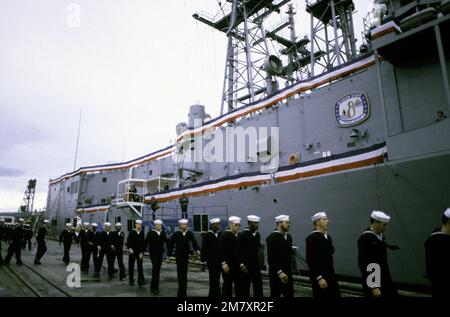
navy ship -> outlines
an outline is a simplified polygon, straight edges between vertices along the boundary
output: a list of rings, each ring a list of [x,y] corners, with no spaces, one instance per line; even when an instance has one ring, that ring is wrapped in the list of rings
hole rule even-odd
[[[83,167],[49,181],[46,215],[50,220],[54,232],[60,231],[66,222],[90,222],[121,221],[129,231],[134,219],[142,219],[148,229],[154,218],[163,219],[168,232],[175,230],[182,213],[179,201],[182,197],[188,200],[189,226],[198,234],[207,230],[209,217],[221,217],[224,227],[230,215],[244,217],[252,213],[261,217],[260,233],[264,239],[274,228],[274,217],[282,212],[291,216],[291,232],[300,257],[305,254],[304,242],[313,227],[309,217],[317,211],[326,211],[331,222],[330,230],[335,246],[335,270],[342,279],[359,278],[356,240],[368,225],[370,214],[373,209],[386,211],[392,218],[387,239],[402,248],[390,254],[391,273],[395,282],[409,287],[428,287],[424,266],[424,241],[434,227],[438,226],[442,212],[450,205],[450,120],[445,119],[450,112],[450,37],[450,6],[450,0],[376,0],[371,14],[364,19],[364,42],[357,47],[353,19],[355,8],[353,0],[327,0],[307,1],[306,12],[310,18],[310,35],[299,38],[295,32],[294,17],[296,13],[290,0],[230,0],[221,2],[217,15],[193,14],[193,18],[222,33],[228,42],[226,56],[220,116],[213,118],[207,114],[204,105],[190,105],[188,118],[176,126],[176,143],[128,162]],[[274,17],[284,17],[279,24],[266,28],[267,22]]]

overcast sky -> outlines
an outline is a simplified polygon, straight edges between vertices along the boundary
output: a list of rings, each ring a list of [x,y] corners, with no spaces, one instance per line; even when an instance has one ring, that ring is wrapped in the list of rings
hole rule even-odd
[[[213,117],[219,115],[226,42],[226,36],[192,19],[192,13],[203,11],[214,14],[218,11],[217,0],[166,0],[162,1],[136,0],[0,0],[0,211],[16,211],[21,203],[28,179],[37,178],[36,209],[45,207],[49,179],[73,170],[79,113],[81,108],[81,129],[76,167],[129,160],[167,146],[174,137],[176,123],[187,120],[189,105],[200,102]],[[305,0],[294,1],[299,12],[296,16],[298,35],[309,34],[309,19],[304,13]],[[359,13],[355,17],[355,26],[359,35],[363,17],[373,1],[359,0],[354,2]],[[74,16],[80,8],[80,20]]]

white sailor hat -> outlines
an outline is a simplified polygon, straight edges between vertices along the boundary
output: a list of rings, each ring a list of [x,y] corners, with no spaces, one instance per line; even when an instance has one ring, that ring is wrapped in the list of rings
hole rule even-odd
[[[118,222],[114,225],[117,227],[121,227],[123,225],[119,222]]]
[[[43,220],[44,225],[45,223],[49,223],[49,220],[45,219],[46,220]]]
[[[248,215],[247,218],[248,221],[253,222],[258,222],[260,221],[260,217],[259,217],[255,215]]]
[[[107,222],[103,225],[106,227],[111,227],[111,223],[109,222]]]
[[[188,223],[188,219],[179,219],[178,222],[180,224],[187,224]]]
[[[84,226],[88,226],[91,224],[88,222],[84,222],[83,224]]]
[[[153,222],[155,225],[158,224],[162,225],[163,224],[162,220],[158,219],[156,220],[153,221]]]
[[[234,224],[240,224],[241,218],[240,218],[236,216],[233,216],[229,217],[228,221]]]
[[[67,228],[68,227],[72,227],[72,223],[66,223]]]
[[[24,222],[24,219],[23,218],[19,218],[19,222]]]
[[[0,222],[5,222],[5,219],[4,218],[0,218]]]
[[[276,222],[289,221],[289,215],[285,215],[283,214],[275,217]]]
[[[374,210],[371,214],[371,218],[380,222],[385,223],[389,223],[391,218],[391,217],[384,213],[385,212],[379,211]]]
[[[319,212],[315,214],[311,217],[312,222],[313,221],[315,221],[320,219],[323,218],[327,217],[326,213],[324,212]]]
[[[444,216],[448,218],[450,218],[450,208],[447,208],[444,212]]]
[[[142,220],[138,219],[136,219],[135,222],[137,224],[142,224]]]
[[[220,218],[213,218],[209,220],[210,225],[211,224],[216,223],[220,223]]]
[[[91,223],[91,226],[94,227],[98,227],[97,223]]]

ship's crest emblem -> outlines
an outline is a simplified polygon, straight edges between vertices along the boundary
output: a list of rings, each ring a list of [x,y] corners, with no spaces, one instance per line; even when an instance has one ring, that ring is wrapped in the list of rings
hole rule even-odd
[[[356,125],[366,120],[369,116],[369,104],[368,99],[365,93],[352,93],[345,96],[338,100],[335,105],[335,115],[338,126],[343,127],[347,127]]]

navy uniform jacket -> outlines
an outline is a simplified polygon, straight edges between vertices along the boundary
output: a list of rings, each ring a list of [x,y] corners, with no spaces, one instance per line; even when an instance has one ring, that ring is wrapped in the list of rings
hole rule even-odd
[[[71,245],[72,243],[73,238],[74,234],[71,230],[64,229],[61,234],[59,240],[60,244],[62,241],[64,245]]]
[[[176,249],[176,257],[187,257],[192,254],[192,250],[190,244],[192,244],[192,246],[195,251],[199,250],[197,242],[192,232],[186,231],[185,235],[180,231],[178,231],[173,234],[169,240],[168,247],[168,256],[172,256],[173,250],[174,245]]]
[[[283,271],[287,275],[291,274],[291,270],[292,256],[293,253],[292,248],[292,238],[289,233],[283,234],[278,231],[274,231],[268,236],[266,240],[267,244],[267,252],[269,269],[269,273],[274,274],[278,274],[279,271]]]
[[[86,248],[84,247],[88,247],[88,241],[89,243],[88,237],[89,233],[88,233],[89,231],[82,229],[79,233],[79,238],[78,236],[79,242],[81,247]]]
[[[219,252],[218,250],[219,240],[222,234],[219,230],[217,233],[217,237],[212,230],[209,230],[208,232],[203,235],[202,245],[201,252],[201,261],[203,262],[207,262],[211,263],[215,262],[219,262]]]
[[[332,241],[331,236],[327,234],[327,237],[322,233],[316,230],[315,229],[306,239],[306,258],[307,262],[310,272],[311,279],[316,280],[321,276],[326,280],[330,278],[334,278],[333,255],[335,250]]]
[[[116,252],[124,250],[123,249],[125,233],[121,231],[114,231],[110,234],[112,235],[111,240],[112,238],[112,245],[115,247],[116,251]]]
[[[146,239],[146,248],[149,247],[149,252],[151,257],[153,257],[162,258],[164,249],[164,244],[167,244],[168,239],[165,231],[163,230],[162,229],[159,235],[154,229],[148,232]]]
[[[132,249],[135,255],[139,255],[137,254],[142,253],[145,251],[145,235],[144,230],[140,230],[139,234],[135,229],[134,229],[129,232],[127,240],[127,248]]]
[[[103,231],[99,233],[98,238],[98,245],[105,251],[110,251],[113,244],[112,239],[112,234],[111,230],[108,234],[106,231]]]
[[[47,229],[45,227],[41,227],[38,231],[36,238],[36,240],[38,243],[42,243],[45,242],[45,237],[47,233]]]
[[[237,267],[239,266],[237,252],[237,236],[229,230],[226,230],[222,235],[219,240],[218,249],[219,247],[219,255],[220,263],[226,262],[230,268]]]
[[[436,229],[427,239],[425,245],[426,273],[432,284],[433,290],[433,295],[450,297],[450,236],[439,229]]]
[[[367,231],[363,232],[358,240],[358,263],[363,279],[363,289],[366,294],[367,295],[371,296],[369,288],[366,282],[369,275],[373,271],[367,271],[367,266],[371,263],[375,263],[380,266],[381,274],[381,293],[383,297],[396,296],[397,292],[393,284],[389,269],[387,254],[387,245],[385,241],[385,237],[382,235],[380,240],[368,227]]]
[[[260,234],[256,231],[253,236],[249,229],[244,229],[246,230],[240,232],[237,238],[237,247],[238,261],[239,265],[243,264],[249,269],[253,269],[257,270],[260,268],[259,261],[259,252],[261,244],[260,239]]]
[[[97,248],[97,236],[98,238],[97,232],[95,232],[91,230],[90,229],[87,233],[87,237],[88,243],[92,243],[92,245],[90,245],[91,249]]]

